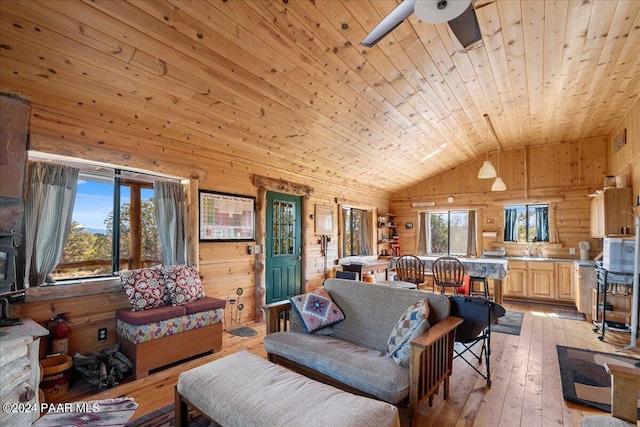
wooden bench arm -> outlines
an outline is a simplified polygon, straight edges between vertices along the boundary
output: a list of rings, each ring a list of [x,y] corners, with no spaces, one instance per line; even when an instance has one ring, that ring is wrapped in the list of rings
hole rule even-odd
[[[454,331],[457,326],[463,322],[462,318],[451,316],[449,316],[428,329],[427,331],[411,340],[411,344],[423,348],[429,347],[451,332]]]
[[[457,317],[449,316],[432,327],[426,332],[410,341],[410,347],[409,374],[410,378],[409,395],[409,408],[411,425],[415,427],[417,416],[417,409],[428,399],[430,405],[441,384],[444,384],[443,398],[447,400],[449,391],[449,379],[452,371],[453,361],[453,349],[455,341],[455,331],[458,325],[462,323],[463,319]]]
[[[283,301],[277,302],[265,305],[262,308],[265,314],[266,330],[266,334],[287,330],[288,326],[289,317],[291,309],[291,304],[289,300],[285,300]]]

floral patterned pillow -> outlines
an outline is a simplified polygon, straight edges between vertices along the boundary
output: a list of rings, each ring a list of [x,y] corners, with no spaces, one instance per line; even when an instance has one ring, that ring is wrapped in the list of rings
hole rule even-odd
[[[171,304],[175,306],[182,305],[200,299],[205,298],[205,294],[198,271],[193,267],[182,265],[164,266],[164,275],[168,292],[170,297]]]
[[[168,304],[170,300],[165,284],[165,280],[161,267],[152,267],[134,270],[124,270],[117,273],[120,277],[126,293],[133,307],[131,311],[140,311],[154,308]]]

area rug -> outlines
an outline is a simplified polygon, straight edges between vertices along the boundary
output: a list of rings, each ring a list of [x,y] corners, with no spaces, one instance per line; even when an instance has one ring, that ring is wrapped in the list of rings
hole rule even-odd
[[[508,334],[515,335],[520,335],[520,332],[522,324],[524,313],[520,312],[512,311],[506,311],[505,316],[499,318],[497,324],[491,324],[491,332],[495,332]]]
[[[132,421],[126,424],[125,427],[175,427],[175,418],[174,403],[166,406]],[[217,425],[190,407],[188,412],[189,424],[188,422],[189,427],[215,427]]]
[[[611,412],[611,378],[604,368],[605,362],[632,367],[640,367],[640,359],[613,354],[597,352],[588,350],[557,345],[557,349],[564,397],[568,401],[600,409],[606,412]],[[637,415],[640,419],[640,407]]]
[[[57,427],[61,426],[70,427],[101,426],[108,426],[113,427],[124,426],[134,413],[138,405],[132,398],[117,399],[83,402],[79,402],[64,404],[50,404],[43,416],[38,419],[33,425],[35,427]]]
[[[229,330],[228,332],[234,335],[244,337],[249,337],[257,335],[257,331],[256,331],[251,328],[244,326]]]

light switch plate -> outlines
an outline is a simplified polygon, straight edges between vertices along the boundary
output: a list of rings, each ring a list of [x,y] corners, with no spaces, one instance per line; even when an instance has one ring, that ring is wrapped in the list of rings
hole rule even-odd
[[[575,255],[576,253],[576,249],[574,248],[569,248],[569,254],[571,255]]]

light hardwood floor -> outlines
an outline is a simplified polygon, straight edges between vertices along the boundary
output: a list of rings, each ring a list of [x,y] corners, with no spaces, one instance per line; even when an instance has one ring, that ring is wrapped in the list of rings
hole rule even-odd
[[[556,348],[556,344],[613,353],[629,345],[629,334],[607,333],[604,343],[598,340],[589,322],[558,318],[553,315],[554,307],[538,304],[526,304],[509,301],[504,303],[505,309],[525,312],[520,336],[497,333],[492,334],[491,348],[492,388],[486,388],[486,382],[462,361],[455,360],[449,399],[444,401],[440,395],[435,398],[432,408],[425,404],[417,421],[419,426],[492,426],[579,426],[583,416],[603,413],[595,409],[564,402]],[[256,337],[244,338],[224,333],[223,350],[155,373],[146,378],[130,382],[92,396],[74,396],[86,400],[122,397],[133,397],[139,406],[132,420],[173,402],[175,386],[179,373],[244,349],[266,358],[262,341],[265,331],[264,323],[247,324],[259,332]],[[640,350],[632,349],[616,353],[640,358]],[[407,426],[406,411],[401,411],[402,424]]]

